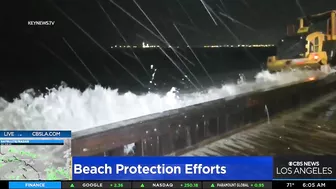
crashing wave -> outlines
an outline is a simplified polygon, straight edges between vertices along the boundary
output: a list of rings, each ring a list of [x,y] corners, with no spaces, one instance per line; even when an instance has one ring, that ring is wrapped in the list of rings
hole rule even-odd
[[[174,88],[164,95],[149,93],[142,95],[136,95],[130,92],[120,95],[117,89],[104,88],[100,86],[89,88],[82,92],[74,88],[63,86],[51,89],[47,94],[36,95],[33,90],[28,90],[22,93],[19,98],[10,103],[0,98],[0,125],[2,130],[30,130],[34,129],[65,130],[77,131],[97,126],[111,123],[178,108],[226,97],[259,89],[266,89],[270,87],[301,81],[311,77],[321,76],[323,73],[319,71],[303,71],[283,72],[271,74],[267,71],[263,71],[255,75],[255,82],[241,82],[238,84],[226,84],[219,88],[210,88],[205,92],[197,92],[186,94],[181,94]]]

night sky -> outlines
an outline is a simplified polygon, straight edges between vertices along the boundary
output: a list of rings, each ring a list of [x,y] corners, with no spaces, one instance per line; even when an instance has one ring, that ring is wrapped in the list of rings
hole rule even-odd
[[[237,44],[237,40],[232,34],[236,35],[242,43],[273,43],[277,40],[284,34],[287,23],[294,22],[296,18],[305,14],[311,14],[330,10],[336,7],[336,0],[284,0],[203,0],[232,31],[231,34],[227,29],[214,15],[217,25],[213,22],[200,0],[138,0],[136,1],[171,44],[180,45],[184,45],[183,41],[176,30],[173,26],[174,22],[191,45],[224,44]],[[77,23],[95,39],[105,47],[117,44],[123,46],[124,42],[100,7],[97,0],[25,0],[14,8],[8,16],[10,20],[15,19],[12,23],[14,27],[23,29],[26,35],[34,36],[37,40],[49,41],[53,39],[57,41],[62,37],[69,39],[76,42],[81,41],[82,45],[91,42],[79,29],[57,10],[57,6]],[[99,0],[100,3],[115,24],[130,44],[139,45],[143,41],[157,45],[160,41],[140,25],[138,24],[108,0]],[[157,33],[136,5],[133,0],[114,0],[115,3],[119,5],[150,29]],[[27,20],[48,20],[57,21],[54,27],[45,27],[27,26]],[[227,15],[236,20],[248,26],[247,28],[241,24],[236,23],[223,15]]]
[[[3,66],[0,70],[0,96],[12,90],[14,95],[30,87],[37,88],[50,87],[51,84],[59,84],[63,80],[78,88],[77,83],[81,83],[80,87],[85,88],[89,84],[97,84],[92,77],[64,41],[65,39],[98,78],[103,86],[118,87],[125,84],[120,81],[129,81],[128,86],[138,85],[120,64],[133,71],[136,76],[146,82],[150,79],[136,61],[115,50],[113,56],[117,57],[119,64],[103,50],[111,52],[111,46],[118,45],[126,45],[123,39],[118,33],[119,31],[130,45],[140,45],[143,41],[150,44],[163,45],[155,36],[121,10],[122,8],[158,36],[158,33],[138,7],[137,3],[172,46],[187,46],[174,26],[175,25],[191,46],[217,45],[228,44],[275,44],[285,33],[287,24],[295,22],[296,18],[305,15],[336,9],[336,0],[208,0],[204,1],[215,21],[216,25],[200,0],[114,0],[115,5],[108,0],[25,0],[16,1],[12,0],[3,7],[5,13],[1,29],[4,33],[2,45],[5,49],[5,55],[0,58]],[[211,51],[204,55],[205,67],[216,72],[228,71],[233,66],[237,69],[249,66],[245,63],[239,65],[234,62],[234,58],[241,58],[240,62],[253,62],[249,55],[244,55],[245,59],[237,52],[233,53],[227,52],[225,56],[218,51],[214,60],[206,61],[207,57],[213,56]],[[167,77],[171,74],[168,70],[176,71],[168,59],[161,54],[142,53],[143,60],[146,64],[146,70],[153,62],[161,63],[162,71]],[[28,21],[55,21],[55,26],[29,26]],[[255,64],[256,68],[267,58],[257,52],[259,58]],[[204,73],[197,62],[192,69]],[[216,60],[219,65],[213,65]],[[91,80],[87,82],[83,80]]]

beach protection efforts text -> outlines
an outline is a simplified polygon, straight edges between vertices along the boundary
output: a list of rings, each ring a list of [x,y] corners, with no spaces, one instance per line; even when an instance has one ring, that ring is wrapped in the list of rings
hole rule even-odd
[[[120,164],[114,164],[112,165],[106,164],[99,166],[84,166],[80,164],[73,164],[73,175],[80,174],[86,174],[95,175],[99,174],[104,175],[108,174],[113,175],[123,174],[142,175],[142,174],[149,175],[174,174],[172,175],[191,175],[198,174],[205,175],[210,174],[223,175],[227,173],[226,166],[224,165],[217,165],[219,164],[208,166],[209,165],[197,164],[171,165],[162,164],[150,165],[132,165],[132,166]]]
[[[273,157],[188,157],[177,157],[165,156],[163,157],[72,157],[72,178],[75,180],[131,180],[211,180],[271,180],[273,175]]]

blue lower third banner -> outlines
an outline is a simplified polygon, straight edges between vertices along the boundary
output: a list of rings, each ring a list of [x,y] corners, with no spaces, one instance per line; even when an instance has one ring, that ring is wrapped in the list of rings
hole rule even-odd
[[[273,157],[245,157],[235,156],[233,157],[73,157],[72,176],[73,180],[272,180],[273,176]]]

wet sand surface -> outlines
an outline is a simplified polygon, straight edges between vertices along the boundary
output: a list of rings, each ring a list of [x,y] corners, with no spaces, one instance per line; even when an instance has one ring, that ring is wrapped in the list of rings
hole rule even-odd
[[[246,155],[302,155],[306,154],[317,155],[336,155],[336,92],[317,99],[316,101],[310,104],[304,105],[294,110],[288,111],[270,119],[270,122],[266,122],[247,129],[238,133],[225,137],[221,139],[185,153],[181,156],[213,156]]]

